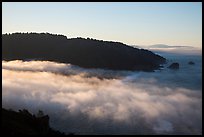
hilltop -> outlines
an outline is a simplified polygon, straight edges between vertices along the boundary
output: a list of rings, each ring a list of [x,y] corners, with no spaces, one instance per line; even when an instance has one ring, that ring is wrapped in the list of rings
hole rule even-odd
[[[41,115],[37,115],[37,116],[32,114],[27,110],[26,109],[20,110],[17,112],[12,110],[8,110],[4,108],[2,108],[1,111],[2,119],[1,130],[1,134],[4,135],[39,135],[62,136],[66,136],[66,134],[56,130],[52,129],[49,124],[49,117],[48,115],[44,115],[42,111],[39,111]],[[74,133],[70,133],[69,135],[70,135]]]
[[[150,51],[144,49],[140,49],[129,46],[120,42],[116,42],[99,40],[88,38],[87,39],[78,37],[79,38],[72,38],[68,39],[66,36],[46,33],[14,33],[12,34],[2,34],[2,60],[14,60],[18,59],[25,60],[45,60],[58,62],[63,63],[71,63],[71,64],[86,68],[99,68],[117,70],[132,70],[151,71],[159,68],[161,64],[165,63],[166,59]]]

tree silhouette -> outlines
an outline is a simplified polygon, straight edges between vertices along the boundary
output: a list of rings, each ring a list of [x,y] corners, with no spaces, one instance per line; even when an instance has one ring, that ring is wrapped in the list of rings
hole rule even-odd
[[[161,63],[165,63],[166,59],[147,50],[135,48],[124,44],[120,42],[105,41],[88,38],[87,39],[79,37],[69,39],[65,36],[61,35],[55,35],[47,33],[14,33],[10,35],[4,34],[2,36],[2,60],[12,60],[17,59],[28,60],[32,59],[37,60],[44,60],[60,62],[65,63],[69,63],[83,67],[88,68],[100,68],[118,70],[137,70],[150,71],[159,68]]]
[[[43,117],[44,115],[43,111],[41,110],[39,110],[37,114],[37,117]]]

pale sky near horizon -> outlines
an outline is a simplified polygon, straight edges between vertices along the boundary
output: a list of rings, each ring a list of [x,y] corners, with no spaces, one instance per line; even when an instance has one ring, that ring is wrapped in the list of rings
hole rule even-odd
[[[75,3],[71,2],[28,2],[2,2],[2,34],[18,32],[46,32],[65,35],[69,38],[78,37],[88,38],[87,37],[98,39],[116,41],[122,42],[129,45],[146,45],[163,44],[181,46],[191,46],[202,49],[202,2],[133,2],[97,2],[93,3],[89,2],[84,3],[80,2]]]

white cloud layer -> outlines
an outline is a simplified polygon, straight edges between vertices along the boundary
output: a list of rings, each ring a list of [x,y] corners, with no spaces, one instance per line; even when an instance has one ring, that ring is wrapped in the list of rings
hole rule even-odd
[[[143,79],[135,73],[131,72],[118,71],[116,72],[106,70],[94,69],[90,70],[81,68],[67,64],[57,63],[45,61],[33,61],[29,62],[15,61],[5,62],[7,61],[2,61],[2,103],[4,108],[11,108],[16,110],[25,108],[34,113],[35,113],[40,109],[50,115],[51,122],[51,126],[65,132],[74,132],[80,134],[165,134],[202,134],[202,91],[190,89],[183,87],[175,87],[159,84],[157,78],[153,77]],[[120,76],[115,78],[105,78],[101,79],[100,77],[104,75],[108,76],[108,74]]]

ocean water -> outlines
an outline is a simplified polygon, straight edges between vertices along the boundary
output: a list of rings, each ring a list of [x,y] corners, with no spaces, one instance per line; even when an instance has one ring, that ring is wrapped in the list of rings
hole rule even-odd
[[[188,88],[189,89],[202,90],[202,56],[190,55],[171,54],[163,54],[161,55],[167,59],[167,63],[165,65],[164,63],[164,68],[161,70],[157,70],[156,73],[152,73],[149,75],[146,76],[148,77],[152,77],[152,76],[157,79],[157,80],[165,85],[171,86]],[[179,69],[177,70],[168,69],[167,67],[173,63],[175,62],[179,63]],[[189,65],[188,63],[189,61],[192,61],[196,64],[194,65]]]
[[[55,129],[68,133],[83,134],[202,134],[202,56],[179,55],[173,54],[162,54],[168,61],[161,70],[157,70],[153,72],[123,71],[117,71],[98,69],[85,69],[73,65],[46,61],[23,61],[19,60],[11,61],[2,61],[2,107],[15,110],[23,109],[27,109],[31,112],[36,114],[39,110],[43,110],[44,113],[50,115],[50,126]],[[178,62],[180,66],[179,70],[172,70],[167,68],[172,62]],[[189,65],[188,61],[193,61],[195,65]]]

